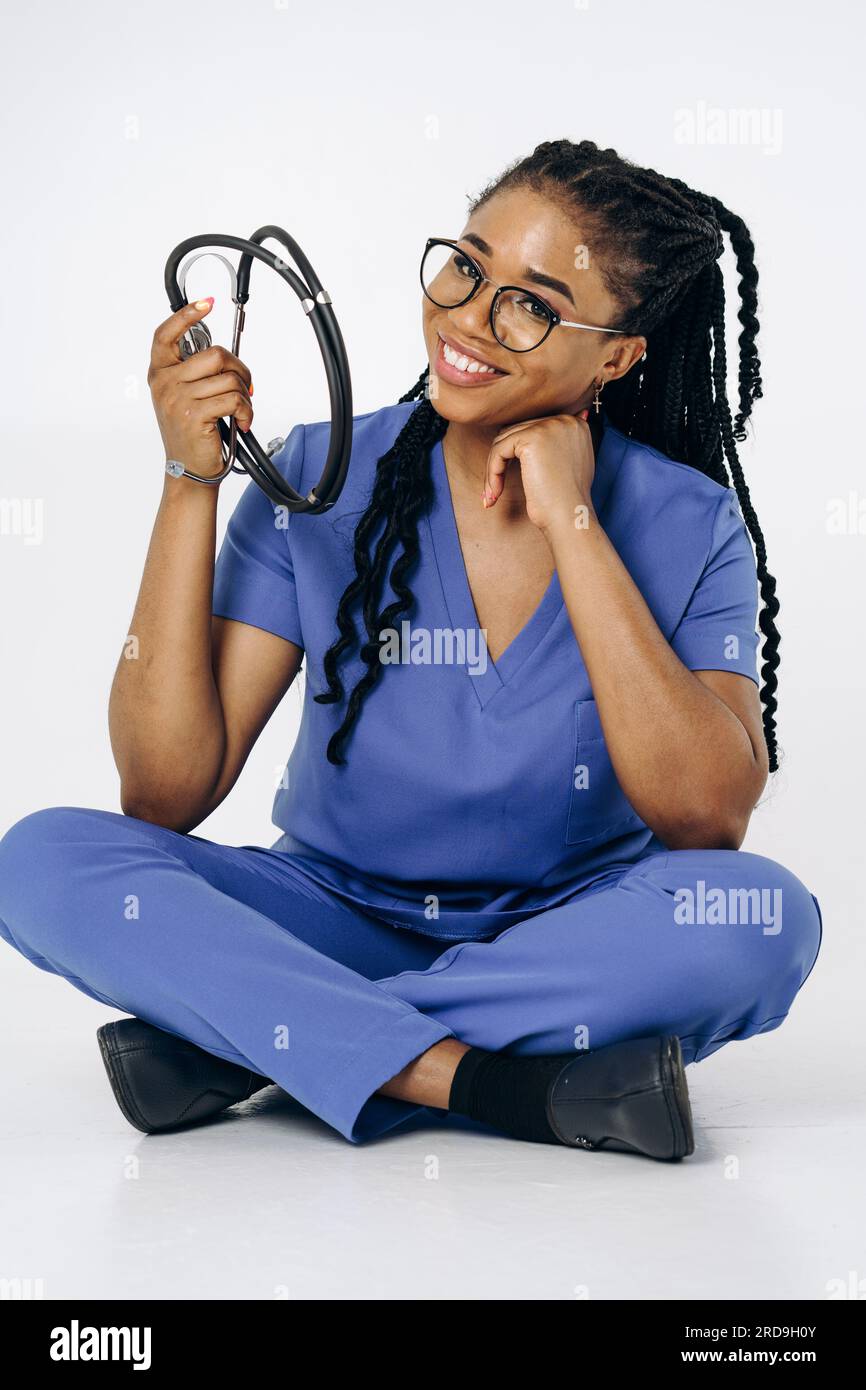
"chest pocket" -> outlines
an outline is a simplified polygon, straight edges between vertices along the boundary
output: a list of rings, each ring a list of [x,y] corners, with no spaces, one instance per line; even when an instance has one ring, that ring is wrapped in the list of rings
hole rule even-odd
[[[610,761],[595,700],[582,700],[574,704],[574,752],[571,775],[571,792],[565,840],[567,844],[603,842],[644,824],[631,806],[619,785]]]

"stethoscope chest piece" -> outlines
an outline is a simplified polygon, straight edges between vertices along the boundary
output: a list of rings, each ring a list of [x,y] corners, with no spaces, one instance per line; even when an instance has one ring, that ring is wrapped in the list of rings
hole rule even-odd
[[[286,442],[281,437],[271,440],[264,450],[250,431],[239,438],[235,419],[217,422],[223,445],[224,471],[210,478],[191,473],[179,460],[167,460],[166,471],[173,476],[185,476],[207,484],[219,483],[230,471],[247,472],[272,501],[293,512],[321,513],[334,506],[345,482],[352,446],[352,391],[347,355],[328,292],[323,289],[312,266],[294,240],[281,228],[271,225],[258,229],[249,240],[226,235],[208,234],[188,239],[175,247],[165,266],[165,286],[173,312],[187,304],[186,283],[190,267],[203,256],[216,256],[228,271],[235,310],[231,350],[237,357],[244,324],[251,268],[254,258],[267,264],[292,287],[315,331],[327,376],[331,408],[331,427],[328,451],[320,479],[305,497],[294,490],[270,460]],[[212,334],[202,321],[191,326],[180,339],[179,349],[184,360],[213,346]],[[267,236],[281,241],[303,273],[303,280],[285,261],[260,245]],[[237,268],[212,247],[227,247],[242,252]]]
[[[180,340],[179,347],[182,357],[186,359],[212,346],[213,339],[205,323],[198,323],[191,326],[184,334]]]

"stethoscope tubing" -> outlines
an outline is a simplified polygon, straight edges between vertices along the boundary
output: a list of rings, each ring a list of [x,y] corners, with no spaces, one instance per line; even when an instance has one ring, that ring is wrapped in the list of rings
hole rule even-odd
[[[164,278],[166,291],[173,313],[188,303],[177,274],[182,261],[194,252],[221,246],[241,253],[236,276],[236,310],[242,328],[244,304],[249,300],[249,287],[253,259],[271,267],[292,288],[312,322],[324,365],[330,401],[331,423],[329,447],[320,479],[304,498],[285,481],[251,431],[241,436],[223,420],[217,421],[223,444],[230,447],[243,468],[271,500],[293,512],[322,513],[334,505],[342,489],[348,469],[352,440],[352,389],[347,353],[330,298],[297,242],[283,229],[269,223],[245,239],[225,234],[204,234],[186,239],[174,248],[166,263]],[[303,280],[281,257],[260,244],[268,236],[281,242],[301,271]]]

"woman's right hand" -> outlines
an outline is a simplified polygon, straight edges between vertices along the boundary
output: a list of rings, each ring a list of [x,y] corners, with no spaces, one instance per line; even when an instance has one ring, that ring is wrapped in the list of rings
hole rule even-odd
[[[251,374],[244,363],[225,348],[215,345],[186,359],[182,357],[179,344],[184,332],[208,314],[214,301],[210,298],[183,307],[163,322],[155,331],[147,379],[167,459],[178,459],[189,471],[210,477],[219,474],[223,468],[221,437],[216,422],[223,417],[235,417],[239,430],[248,431],[253,423]]]

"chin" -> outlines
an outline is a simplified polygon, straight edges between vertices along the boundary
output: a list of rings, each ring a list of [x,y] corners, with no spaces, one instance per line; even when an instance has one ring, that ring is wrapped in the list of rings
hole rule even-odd
[[[448,383],[442,383],[438,392],[435,388],[435,378],[430,378],[430,401],[437,413],[449,422],[495,426],[500,424],[501,411],[494,414],[483,408],[481,403],[471,399],[472,392],[464,392],[459,388],[449,388]],[[502,423],[506,423],[503,416]]]

